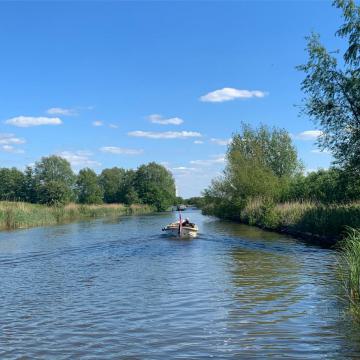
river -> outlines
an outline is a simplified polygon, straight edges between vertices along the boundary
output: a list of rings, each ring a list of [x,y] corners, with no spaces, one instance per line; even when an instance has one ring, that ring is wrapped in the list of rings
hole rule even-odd
[[[128,217],[109,220],[101,219],[64,225],[0,233],[0,359],[180,359],[246,359],[250,358],[267,359],[287,358],[296,359],[333,359],[356,358],[360,356],[360,333],[344,315],[342,304],[338,299],[339,287],[336,276],[336,263],[334,251],[306,245],[292,238],[242,225],[225,222],[201,215],[197,210],[186,214],[200,226],[201,234],[196,240],[176,240],[165,237],[161,232],[161,227],[174,220],[176,213]]]

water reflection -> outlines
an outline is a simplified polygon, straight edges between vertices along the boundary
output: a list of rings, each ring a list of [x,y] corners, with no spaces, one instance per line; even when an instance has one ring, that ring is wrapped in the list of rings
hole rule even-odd
[[[160,228],[176,218],[176,213],[86,222],[0,234],[0,358],[95,358],[102,359],[135,358],[165,359],[176,358],[197,359],[213,357],[234,359],[241,358],[324,358],[339,359],[360,356],[359,332],[354,332],[341,315],[341,306],[336,298],[337,286],[333,251],[307,246],[291,238],[237,224],[222,222],[206,217],[195,211],[189,214],[191,220],[199,224],[201,234],[198,239],[191,241],[171,240],[161,235]]]

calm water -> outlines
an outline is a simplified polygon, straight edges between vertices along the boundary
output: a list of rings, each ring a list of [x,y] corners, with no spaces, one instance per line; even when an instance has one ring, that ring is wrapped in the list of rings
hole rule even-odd
[[[336,279],[334,252],[305,245],[293,239],[236,224],[225,223],[203,216],[198,212],[191,212],[190,218],[200,225],[201,235],[197,240],[175,240],[164,237],[160,231],[161,227],[174,219],[175,214],[123,218],[115,221],[100,220],[45,228],[0,233],[0,359],[203,359],[211,357],[216,359],[279,358],[304,359],[331,359],[358,358],[360,354],[359,331],[351,328],[336,297],[339,291]]]

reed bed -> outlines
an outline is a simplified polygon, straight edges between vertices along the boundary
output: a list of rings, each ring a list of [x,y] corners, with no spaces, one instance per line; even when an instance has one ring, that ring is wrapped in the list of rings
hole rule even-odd
[[[345,299],[349,306],[350,313],[352,314],[355,321],[360,322],[360,229],[353,229],[349,228],[348,231],[347,236],[340,244],[340,252],[338,257],[339,263],[339,271],[344,289]]]
[[[151,206],[145,205],[134,205],[112,204],[90,205],[70,204],[63,206],[48,206],[36,204],[32,204],[21,202],[3,202],[0,202],[0,229],[5,230],[51,225],[82,219],[86,219],[102,217],[115,217],[125,215],[143,214],[155,211]]]
[[[273,230],[285,230],[297,232],[307,233],[319,236],[337,238],[341,238],[345,233],[347,227],[360,228],[360,203],[340,204],[335,204],[327,205],[308,202],[294,202],[275,204],[273,202],[262,199],[253,199],[247,203],[245,207],[240,213],[240,220],[251,225],[254,225]]]

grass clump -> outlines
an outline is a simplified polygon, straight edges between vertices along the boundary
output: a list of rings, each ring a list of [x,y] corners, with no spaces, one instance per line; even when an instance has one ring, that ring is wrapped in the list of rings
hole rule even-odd
[[[153,212],[154,210],[150,205],[133,205],[113,204],[91,205],[70,204],[63,206],[50,206],[20,202],[8,202],[4,201],[0,203],[0,229],[6,230],[21,228],[26,228],[38,226],[53,225],[76,220],[103,217],[141,214]]]
[[[349,309],[354,318],[358,322],[360,322],[360,230],[349,228],[348,231],[347,236],[340,244],[341,251],[339,257],[339,266],[341,279],[345,290],[345,299],[349,305]]]

